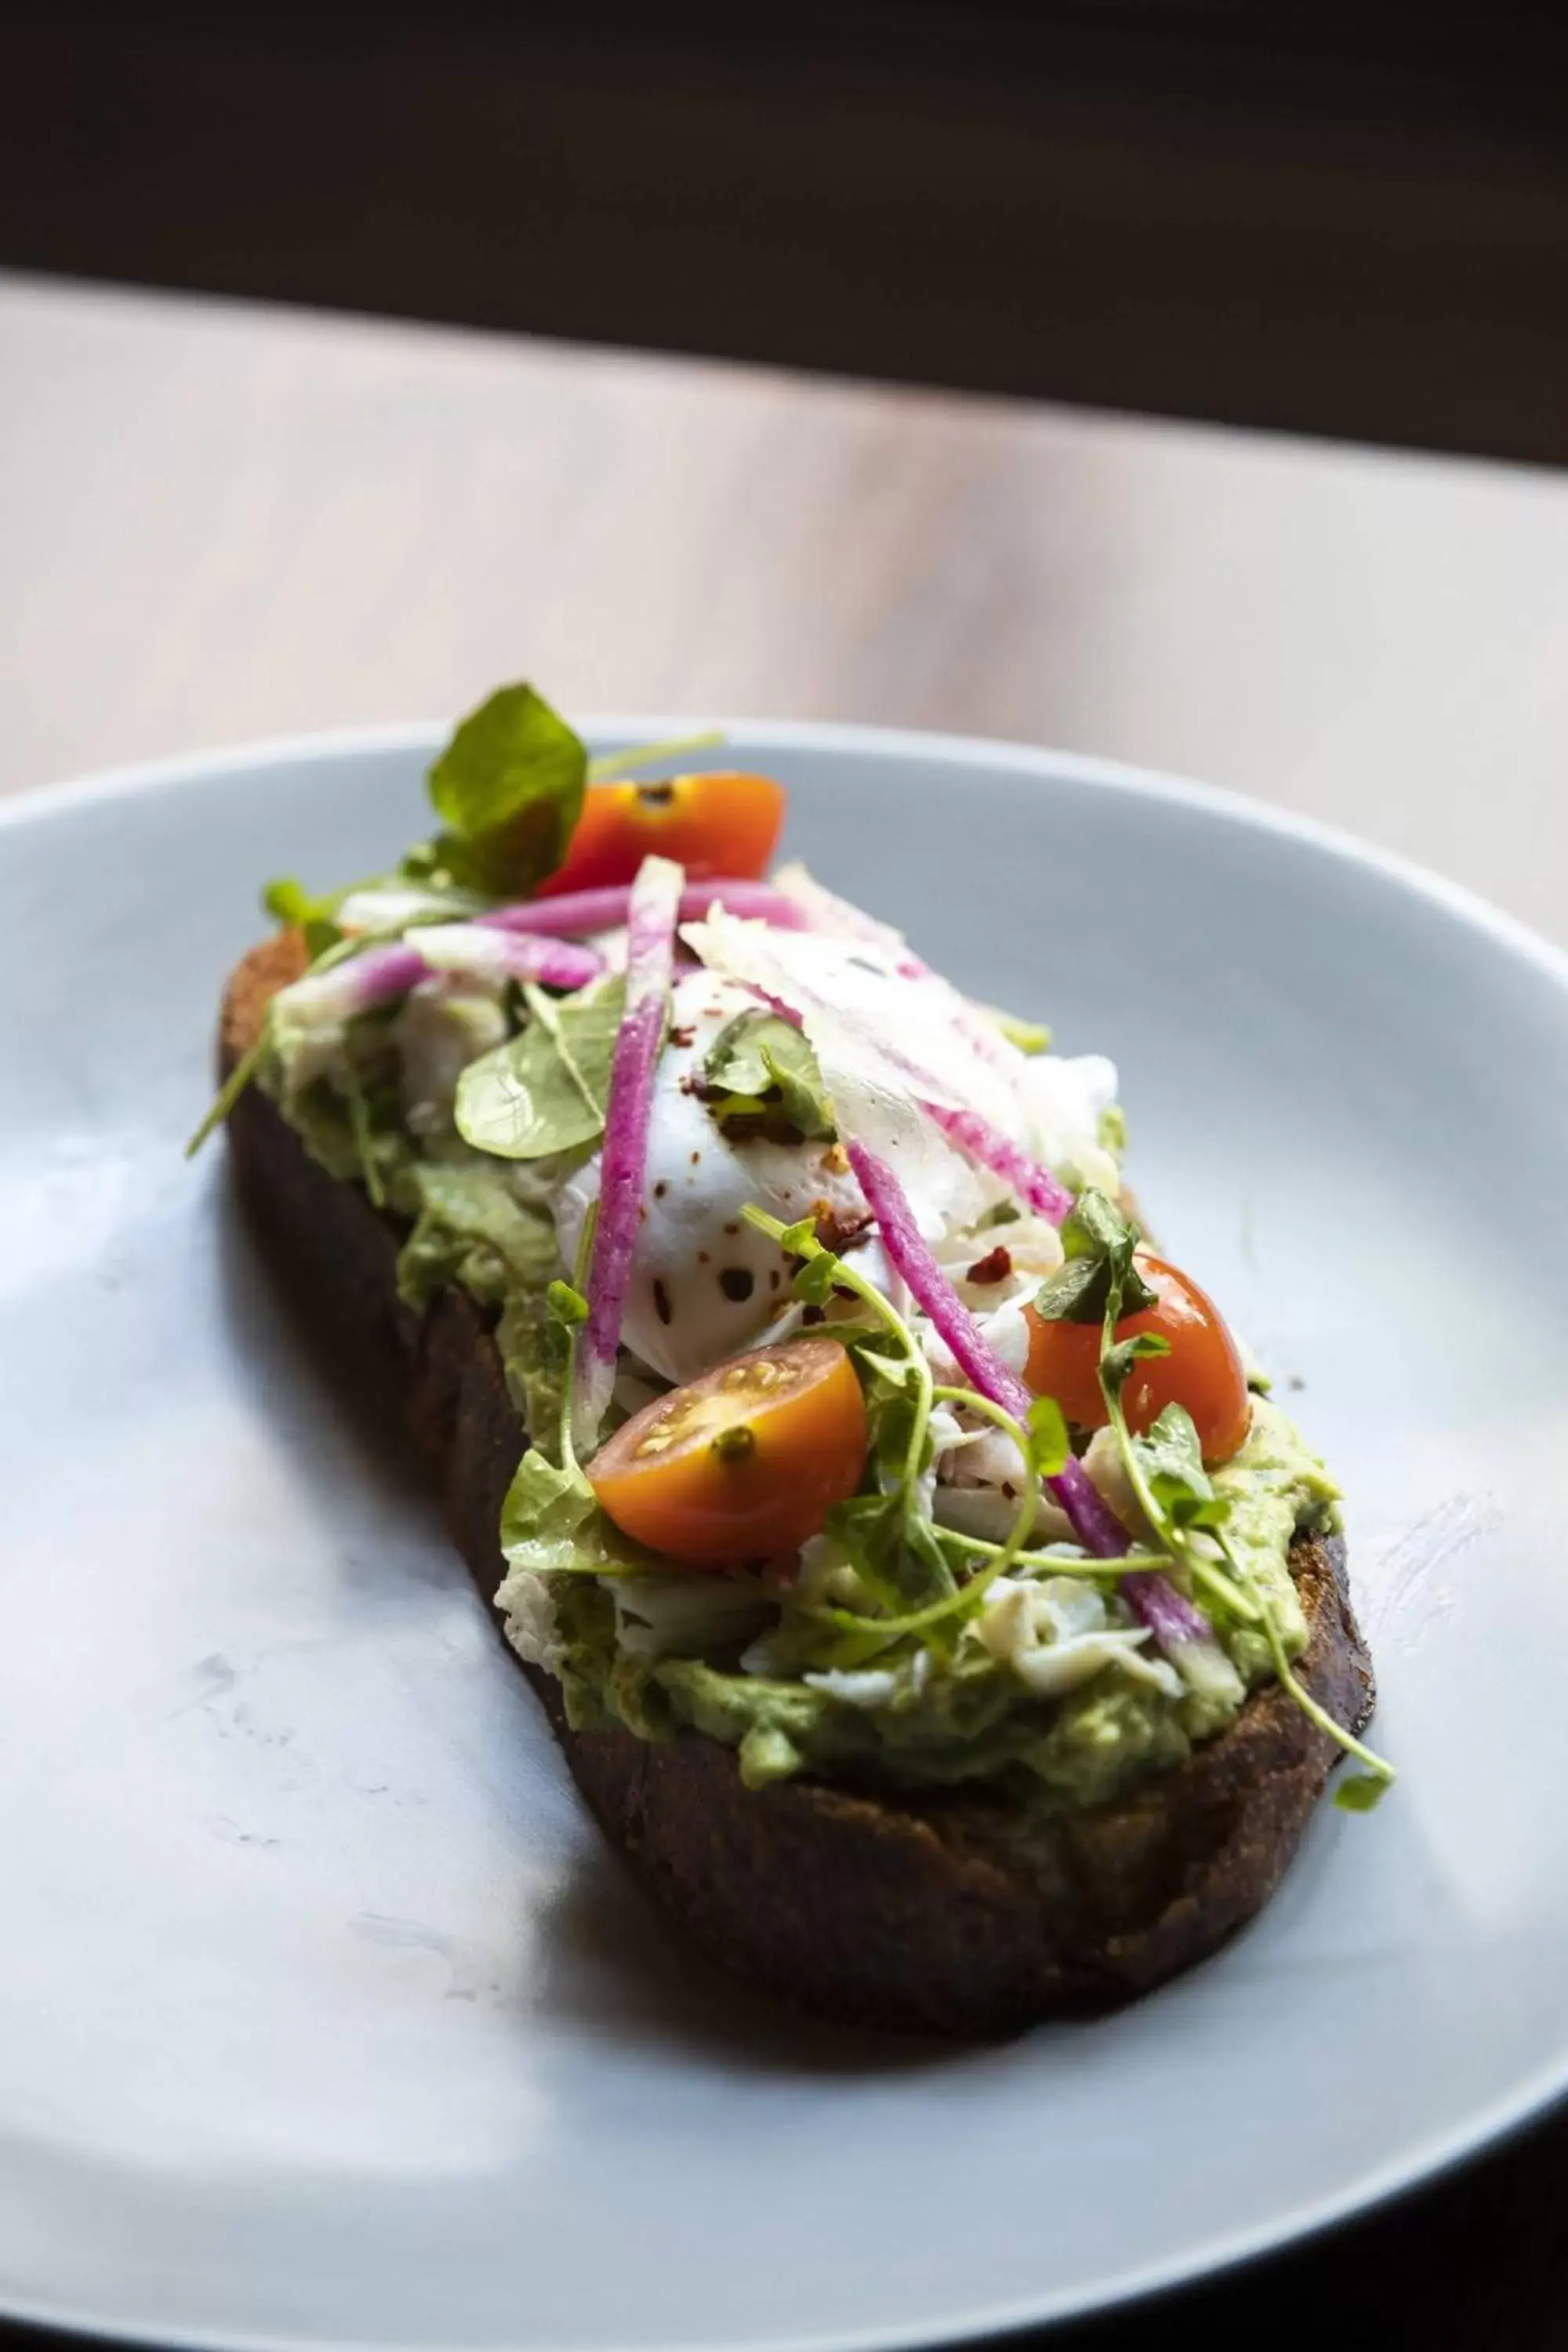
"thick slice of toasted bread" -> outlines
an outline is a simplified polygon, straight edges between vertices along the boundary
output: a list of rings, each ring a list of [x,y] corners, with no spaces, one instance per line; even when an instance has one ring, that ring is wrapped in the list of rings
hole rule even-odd
[[[607,1834],[661,1906],[723,1963],[812,2011],[878,2025],[974,2036],[1005,2032],[1051,2014],[1123,2002],[1207,1954],[1262,1906],[1291,1858],[1337,1751],[1277,1686],[1256,1693],[1228,1731],[1116,1803],[1075,1811],[1030,1807],[981,1787],[898,1795],[798,1779],[749,1792],[730,1748],[693,1732],[654,1745],[623,1732],[581,1735],[565,1726],[554,1682],[530,1671],[576,1781]],[[489,1602],[500,1580],[498,1521],[522,1440],[486,1317],[464,1294],[447,1293],[417,1317],[395,1295],[399,1229],[357,1187],[329,1177],[261,1091],[251,1087],[234,1108],[228,1132],[234,1169],[255,1222],[302,1280],[322,1316],[395,1367],[411,1429],[440,1484],[455,1538]],[[1373,1709],[1371,1666],[1347,1597],[1341,1541],[1300,1538],[1290,1560],[1312,1632],[1301,1679],[1341,1724],[1359,1729]],[[224,1004],[219,1057],[226,1073],[257,1036],[268,997],[302,968],[300,943],[288,935],[258,947],[232,975]]]

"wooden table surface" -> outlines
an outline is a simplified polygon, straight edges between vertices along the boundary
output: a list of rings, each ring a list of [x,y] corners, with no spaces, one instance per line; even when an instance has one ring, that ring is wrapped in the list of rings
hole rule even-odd
[[[501,678],[528,673],[569,709],[857,719],[1017,737],[1182,771],[1339,824],[1424,860],[1568,943],[1568,481],[1548,475],[411,329],[0,278],[0,791],[257,735],[457,711]],[[1191,2295],[1052,2339],[1119,2352],[1270,2326],[1288,2310],[1347,2348],[1410,2343],[1437,2352],[1557,2352],[1568,2339],[1568,2122],[1553,2122],[1454,2181],[1316,2247]]]

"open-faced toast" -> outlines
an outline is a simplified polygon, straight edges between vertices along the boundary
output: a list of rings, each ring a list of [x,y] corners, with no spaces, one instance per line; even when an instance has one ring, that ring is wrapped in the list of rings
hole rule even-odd
[[[847,1776],[744,1786],[734,1749],[689,1728],[654,1741],[621,1729],[574,1732],[550,1675],[528,1669],[577,1783],[611,1841],[663,1910],[721,1962],[801,2006],[841,2018],[964,2036],[1002,2032],[1050,2014],[1126,2000],[1210,1952],[1261,1907],[1289,1863],[1339,1751],[1277,1682],[1254,1690],[1230,1727],[1111,1802],[1088,1806],[1034,1805],[984,1785],[909,1791]],[[497,1528],[524,1439],[486,1312],[459,1288],[446,1288],[419,1313],[399,1302],[395,1265],[405,1230],[356,1184],[326,1173],[266,1093],[253,1086],[235,1104],[228,1125],[234,1171],[255,1223],[322,1317],[395,1368],[408,1423],[438,1483],[455,1538],[488,1603],[503,1576]],[[1359,1729],[1373,1709],[1371,1666],[1349,1602],[1338,1536],[1298,1536],[1289,1560],[1310,1634],[1296,1672],[1311,1696],[1346,1729]],[[303,941],[289,931],[255,949],[230,978],[222,1015],[220,1062],[226,1075],[258,1039],[270,996],[305,969]]]

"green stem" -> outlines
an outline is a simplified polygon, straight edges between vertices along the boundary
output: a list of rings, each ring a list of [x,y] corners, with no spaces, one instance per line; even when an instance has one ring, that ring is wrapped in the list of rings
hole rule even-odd
[[[827,1255],[834,1257],[834,1282],[858,1296],[896,1339],[916,1378],[916,1406],[903,1471],[904,1494],[913,1496],[921,1475],[935,1389],[928,1360],[906,1321],[887,1298],[859,1271],[811,1237],[805,1238],[804,1254],[809,1260]],[[752,1203],[742,1211],[747,1221],[781,1245],[791,1229]]]
[[[689,751],[710,748],[722,743],[726,739],[723,729],[714,728],[686,736],[593,756],[586,766],[589,781],[600,781],[619,777],[627,768],[646,766]]]
[[[1065,1575],[1114,1582],[1131,1571],[1164,1571],[1174,1564],[1168,1551],[1135,1551],[1105,1559],[1090,1555],[1026,1550],[1017,1555],[1014,1563],[1034,1570],[1051,1570]],[[1005,1545],[937,1524],[933,1529],[940,1543],[961,1554],[993,1559],[1005,1550]]]
[[[1104,1378],[1104,1360],[1115,1342],[1115,1328],[1121,1318],[1122,1285],[1114,1281],[1109,1288],[1102,1328],[1099,1383],[1124,1471],[1142,1515],[1197,1586],[1247,1623],[1260,1623],[1262,1614],[1255,1600],[1196,1550],[1187,1531],[1168,1522],[1151,1489],[1133,1445],[1119,1390]]]
[[[1218,1539],[1235,1573],[1252,1589],[1258,1601],[1258,1612],[1279,1682],[1309,1719],[1347,1755],[1354,1758],[1383,1785],[1392,1784],[1397,1776],[1394,1767],[1343,1727],[1321,1706],[1295,1675],[1272,1605],[1261,1592],[1221,1530]]]
[[[343,1045],[344,1077],[351,1128],[368,1197],[378,1210],[385,1205],[385,1189],[374,1155],[374,1136],[367,1102],[356,1063],[350,1032],[345,1028]]]
[[[184,1147],[184,1158],[194,1158],[216,1128],[226,1120],[237,1101],[254,1078],[268,1049],[268,1033],[265,1024],[262,1033],[236,1064],[200,1124]]]

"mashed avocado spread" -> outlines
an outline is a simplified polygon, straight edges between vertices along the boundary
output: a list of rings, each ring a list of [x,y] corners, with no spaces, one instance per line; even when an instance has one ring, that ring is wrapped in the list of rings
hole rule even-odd
[[[1239,1709],[1246,1691],[1217,1700],[1131,1680],[1114,1660],[1059,1696],[1038,1696],[970,1630],[949,1658],[911,1672],[912,1649],[886,1673],[891,1687],[850,1674],[833,1685],[742,1670],[732,1630],[703,1655],[651,1656],[617,1646],[617,1601],[605,1583],[561,1579],[553,1603],[552,1663],[564,1685],[570,1719],[580,1729],[620,1726],[656,1739],[687,1725],[739,1749],[743,1776],[752,1786],[796,1773],[851,1775],[907,1784],[996,1780],[1039,1801],[1089,1804],[1109,1799],[1143,1773],[1180,1763],[1195,1741],[1221,1731]],[[1212,1482],[1231,1505],[1229,1538],[1271,1600],[1289,1657],[1300,1655],[1308,1633],[1286,1559],[1295,1536],[1333,1527],[1335,1489],[1285,1414],[1258,1397],[1247,1443]],[[1221,1628],[1221,1639],[1247,1690],[1273,1678],[1268,1645],[1250,1625]],[[1131,1622],[1114,1601],[1106,1612],[1113,1624]],[[517,1605],[523,1598],[516,1578],[501,1598]],[[698,1603],[705,1580],[687,1578]]]

